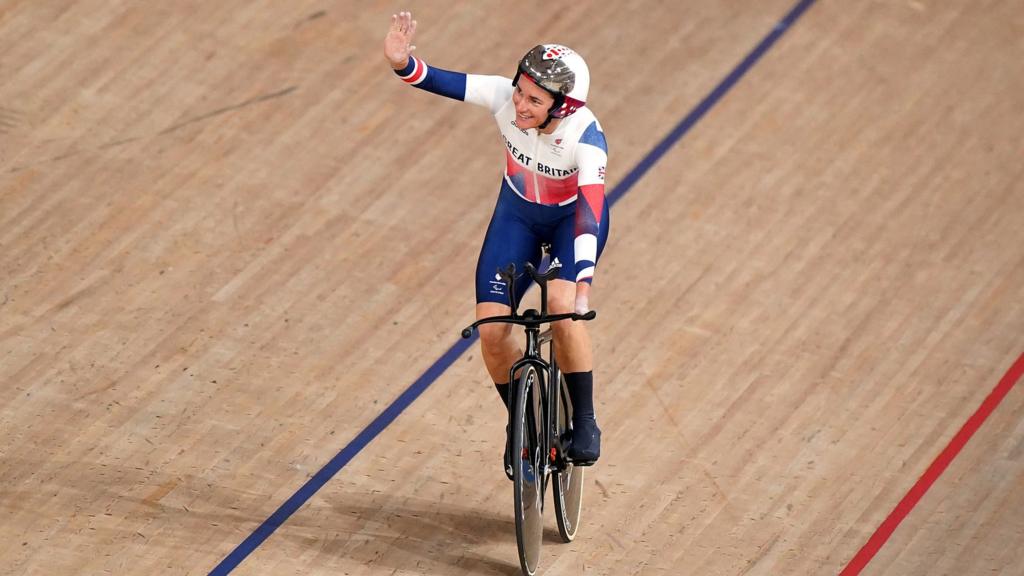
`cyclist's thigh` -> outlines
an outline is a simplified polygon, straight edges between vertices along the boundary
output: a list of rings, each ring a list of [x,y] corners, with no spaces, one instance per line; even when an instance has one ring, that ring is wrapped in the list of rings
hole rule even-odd
[[[575,249],[576,234],[575,215],[574,211],[563,218],[557,227],[552,244],[552,255],[558,259],[562,266],[559,278],[573,282],[576,282]],[[610,225],[610,217],[609,208],[606,198],[602,211],[602,216],[597,236],[597,254],[595,258],[599,259],[607,241]],[[597,265],[596,261],[591,265]]]
[[[479,255],[476,272],[476,302],[493,302],[507,305],[509,301],[505,284],[497,272],[499,268],[504,269],[511,263],[515,264],[517,276],[524,273],[526,261],[538,265],[540,239],[531,230],[521,212],[519,203],[526,203],[511,192],[503,190],[500,194]],[[516,286],[516,302],[520,301],[530,284],[528,276],[517,277]]]

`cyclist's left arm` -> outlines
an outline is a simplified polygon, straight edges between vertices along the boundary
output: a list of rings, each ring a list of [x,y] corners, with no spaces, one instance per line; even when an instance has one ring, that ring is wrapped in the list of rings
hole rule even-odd
[[[587,299],[597,260],[598,239],[603,221],[607,219],[604,213],[605,199],[605,172],[607,161],[607,144],[599,123],[595,119],[584,132],[576,148],[576,159],[578,167],[578,193],[576,206],[574,252],[577,287],[577,312],[585,313],[588,305]]]
[[[593,276],[597,258],[597,240],[604,215],[605,188],[604,183],[607,160],[607,144],[599,123],[595,120],[584,132],[576,149],[576,159],[578,167],[578,195],[576,205],[575,234],[575,261],[577,282],[590,282]]]

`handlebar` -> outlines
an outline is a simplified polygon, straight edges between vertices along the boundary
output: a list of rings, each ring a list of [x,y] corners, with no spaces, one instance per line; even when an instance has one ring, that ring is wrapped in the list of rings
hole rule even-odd
[[[530,262],[525,262],[525,269],[530,278],[538,284],[541,290],[541,311],[530,309],[520,315],[517,310],[518,306],[515,300],[516,265],[511,262],[505,269],[498,268],[498,274],[507,285],[510,303],[511,315],[490,317],[481,319],[464,329],[461,334],[464,339],[471,338],[474,329],[483,324],[494,323],[504,323],[520,325],[528,327],[537,327],[543,324],[569,319],[575,321],[586,321],[593,320],[596,316],[596,311],[592,310],[582,315],[574,313],[552,314],[547,314],[547,281],[557,278],[560,270],[560,265],[556,262],[543,273],[539,273],[534,265]],[[544,253],[548,254],[548,248],[544,246]]]
[[[463,330],[461,334],[464,339],[470,338],[473,332],[478,326],[490,323],[504,323],[520,325],[529,327],[569,319],[575,321],[589,321],[596,318],[596,310],[591,310],[582,315],[574,313],[570,313],[547,315],[543,315],[537,314],[535,310],[529,310],[522,315],[514,316],[509,315],[484,318],[477,321]]]

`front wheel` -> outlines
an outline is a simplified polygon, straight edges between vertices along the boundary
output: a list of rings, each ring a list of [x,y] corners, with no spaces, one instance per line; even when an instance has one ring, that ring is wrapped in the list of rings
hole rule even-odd
[[[577,532],[581,513],[583,484],[585,467],[576,466],[566,461],[564,467],[553,474],[553,493],[558,530],[563,541],[567,543],[573,541]],[[569,428],[572,416],[572,408],[564,378],[559,373],[559,385],[555,401],[557,433],[559,438],[566,438],[569,434]]]
[[[524,368],[520,376],[515,398],[512,437],[512,458],[516,533],[520,560],[523,573],[530,576],[536,573],[539,563],[543,531],[543,517],[542,512],[543,500],[544,464],[542,450],[543,421],[540,402],[541,398],[539,376],[535,367],[531,365]]]

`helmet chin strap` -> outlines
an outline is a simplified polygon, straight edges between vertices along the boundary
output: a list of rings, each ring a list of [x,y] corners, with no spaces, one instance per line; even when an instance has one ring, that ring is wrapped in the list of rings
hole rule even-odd
[[[538,126],[538,131],[546,128],[550,123],[550,122],[556,118],[552,113],[562,107],[564,101],[564,97],[560,98],[559,96],[552,94],[555,98],[555,102],[548,111],[547,119],[543,123]]]

